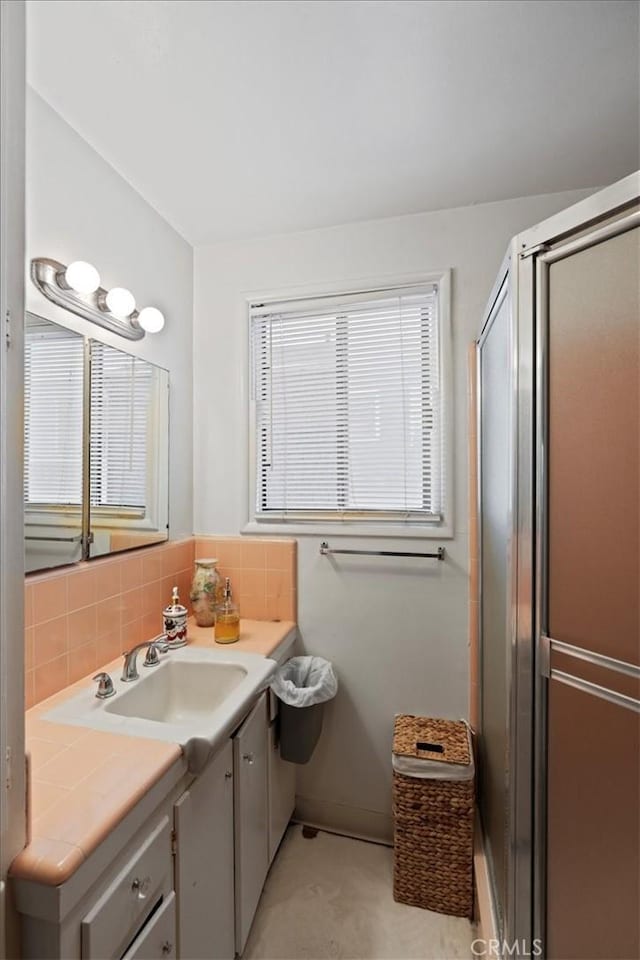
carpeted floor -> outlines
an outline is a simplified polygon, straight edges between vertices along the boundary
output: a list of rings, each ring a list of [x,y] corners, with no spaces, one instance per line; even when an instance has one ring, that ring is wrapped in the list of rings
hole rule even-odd
[[[471,957],[472,926],[467,920],[443,915],[396,903],[392,896],[392,852],[390,848],[321,832],[313,839],[303,838],[301,826],[289,828],[268,877],[244,954],[244,960],[323,960],[330,957],[351,960],[454,960]]]

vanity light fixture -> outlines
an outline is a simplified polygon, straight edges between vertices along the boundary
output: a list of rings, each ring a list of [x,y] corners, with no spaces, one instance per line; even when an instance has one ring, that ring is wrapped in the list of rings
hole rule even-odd
[[[124,287],[115,287],[107,290],[100,287],[100,276],[95,267],[85,261],[75,261],[68,266],[48,258],[34,258],[31,262],[31,278],[40,292],[55,304],[74,313],[79,316],[130,340],[141,340],[146,332],[157,333],[164,327],[165,319],[161,311],[154,307],[146,307],[138,312],[134,295]]]
[[[125,288],[119,287],[113,287],[107,293],[105,299],[105,305],[106,309],[120,319],[124,319],[129,317],[134,313],[136,305],[135,298],[131,292]]]
[[[159,332],[163,329],[165,322],[164,316],[160,310],[154,307],[145,307],[140,312],[138,316],[138,323],[146,332],[153,333]]]
[[[100,286],[100,276],[97,270],[92,264],[82,261],[73,261],[57,279],[61,284],[79,293],[86,294],[94,293]]]

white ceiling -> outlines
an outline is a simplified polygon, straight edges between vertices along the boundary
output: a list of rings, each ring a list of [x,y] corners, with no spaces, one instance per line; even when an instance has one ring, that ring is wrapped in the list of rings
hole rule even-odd
[[[404,0],[178,0],[30,0],[28,7],[28,71],[30,84],[189,241],[195,245],[608,183],[640,167],[638,115],[638,3],[633,0],[509,0],[505,2]]]

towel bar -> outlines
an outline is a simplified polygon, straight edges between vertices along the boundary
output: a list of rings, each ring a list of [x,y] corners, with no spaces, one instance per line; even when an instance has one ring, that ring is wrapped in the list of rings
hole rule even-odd
[[[323,541],[320,546],[320,554],[324,556],[337,554],[341,554],[384,557],[402,557],[432,559],[436,559],[441,561],[445,559],[445,548],[441,547],[437,548],[437,552],[424,553],[399,551],[379,551],[352,549],[334,549],[330,547],[327,541]]]

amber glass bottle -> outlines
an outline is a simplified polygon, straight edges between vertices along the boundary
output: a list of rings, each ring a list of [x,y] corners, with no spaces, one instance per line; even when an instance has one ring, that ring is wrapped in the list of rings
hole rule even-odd
[[[216,611],[214,633],[214,638],[217,643],[225,644],[235,642],[239,640],[240,627],[240,616],[238,607],[233,601],[231,587],[229,577],[225,578],[224,598],[222,602],[217,606]]]

